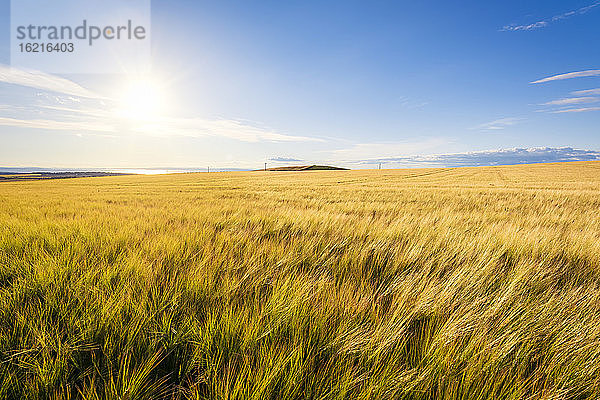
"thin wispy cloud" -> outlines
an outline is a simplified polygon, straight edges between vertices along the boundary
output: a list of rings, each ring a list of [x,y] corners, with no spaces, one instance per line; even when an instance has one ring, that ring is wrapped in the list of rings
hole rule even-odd
[[[419,109],[424,107],[428,105],[429,103],[428,101],[424,101],[410,98],[405,96],[402,96],[397,99],[397,103],[400,107],[408,109]]]
[[[92,92],[76,83],[64,78],[39,72],[22,70],[0,65],[0,83],[17,85],[57,94],[35,93],[39,102],[24,109],[10,105],[0,105],[0,126],[7,126],[79,133],[94,132],[107,132],[115,135],[134,134],[155,136],[220,137],[246,142],[258,142],[262,141],[275,142],[322,142],[322,139],[280,133],[272,129],[233,119],[211,119],[195,117],[173,117],[154,115],[142,120],[131,119],[122,113],[117,102]]]
[[[302,162],[305,160],[289,157],[272,157],[274,158],[270,158],[269,161],[278,162]]]
[[[328,154],[328,161],[336,162],[341,161],[351,163],[356,162],[365,158],[393,157],[393,156],[435,151],[441,148],[446,148],[450,143],[448,139],[436,137],[426,138],[420,140],[408,140],[400,142],[384,142],[362,143],[356,143],[349,147],[333,150],[324,151]]]
[[[567,98],[559,99],[551,101],[541,104],[541,105],[560,106],[572,105],[577,104],[594,103],[600,101],[600,98],[596,97],[575,97],[573,98]]]
[[[541,28],[545,27],[549,25],[549,21],[539,21],[537,22],[525,25],[509,25],[505,26],[500,30],[503,31],[527,31]]]
[[[5,126],[25,128],[30,128],[48,130],[62,131],[93,132],[115,132],[114,127],[109,124],[103,124],[94,122],[78,121],[62,121],[43,119],[23,119],[0,117],[0,126]]]
[[[507,25],[502,28],[501,31],[529,31],[547,27],[548,26],[553,23],[573,17],[579,15],[583,15],[587,13],[600,6],[600,1],[596,1],[590,5],[573,10],[560,14],[556,15],[552,17],[528,24],[520,25],[512,24],[514,25]]]
[[[133,125],[128,121],[120,119],[114,115],[110,118],[101,119],[89,117],[95,113],[89,110],[83,110],[81,114],[72,111],[55,115],[53,119],[32,119],[0,117],[0,126],[4,126],[84,133],[91,132],[109,132],[116,136],[130,134],[137,134],[158,137],[170,137],[177,136],[201,138],[206,137],[221,137],[246,142],[294,142],[323,141],[319,139],[301,136],[285,135],[260,127],[245,124],[239,121],[222,119],[218,120],[212,120],[197,118],[164,118]],[[112,115],[100,112],[95,115]]]
[[[582,161],[595,161],[600,160],[600,151],[592,150],[576,149],[569,147],[554,148],[548,147],[541,147],[537,148],[517,148],[470,152],[429,155],[419,155],[369,159],[361,160],[360,165],[390,164],[407,167],[454,167],[508,165],[540,163]]]
[[[103,97],[67,79],[37,71],[13,68],[6,65],[0,64],[0,82],[4,83],[29,87],[68,95],[96,99],[104,98]]]
[[[554,114],[573,113],[578,113],[596,111],[600,111],[600,107],[586,107],[582,108],[573,108],[567,109],[550,111]]]
[[[523,121],[523,118],[509,117],[511,118],[503,118],[492,121],[487,123],[481,124],[471,129],[479,130],[488,131],[502,130],[506,128],[517,124]]]
[[[584,70],[586,71],[581,71],[562,74],[552,76],[531,82],[531,84],[537,84],[555,81],[570,79],[585,77],[589,77],[600,76],[600,70]]]
[[[594,89],[582,90],[572,92],[571,94],[577,96],[597,95],[600,95],[600,88],[598,88]]]
[[[277,142],[323,142],[323,139],[302,136],[288,135],[282,134],[270,129],[251,125],[237,120],[225,119],[212,120],[200,118],[166,118],[158,118],[147,123],[137,125],[133,130],[139,133],[157,136],[214,137],[220,137],[247,142],[258,142],[262,141]]]
[[[600,89],[590,89],[586,90],[573,91],[571,94],[578,97],[570,97],[554,100],[540,104],[544,106],[574,106],[584,104],[595,103],[600,101],[600,97],[594,97],[594,95],[600,95]],[[600,70],[587,70],[583,71],[573,72],[563,74],[555,75],[532,82],[532,84],[537,84],[556,81],[586,77],[591,77],[600,76]],[[575,113],[594,111],[598,111],[600,107],[580,107],[578,108],[565,108],[556,110],[541,110],[538,112],[546,112],[554,114]]]

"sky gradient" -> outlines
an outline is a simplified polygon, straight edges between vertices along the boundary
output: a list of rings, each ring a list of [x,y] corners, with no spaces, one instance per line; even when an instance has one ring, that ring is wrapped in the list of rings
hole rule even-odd
[[[600,54],[596,42],[600,32],[600,1],[542,1],[450,2],[266,1],[256,2],[152,1],[152,65],[145,65],[143,75],[159,85],[160,107],[153,110],[153,118],[141,120],[123,115],[119,102],[128,83],[139,78],[136,74],[94,75],[52,75],[9,68],[9,0],[0,0],[0,139],[0,167],[107,168],[259,168],[266,162],[272,165],[325,163],[356,168],[371,168],[382,162],[385,167],[441,166],[600,159]]]

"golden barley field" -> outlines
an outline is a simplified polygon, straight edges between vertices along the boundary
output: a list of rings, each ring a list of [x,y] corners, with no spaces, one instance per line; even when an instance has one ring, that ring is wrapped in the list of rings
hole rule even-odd
[[[129,176],[0,183],[0,399],[589,399],[600,398],[600,162],[499,167],[357,171],[205,173],[152,176]]]

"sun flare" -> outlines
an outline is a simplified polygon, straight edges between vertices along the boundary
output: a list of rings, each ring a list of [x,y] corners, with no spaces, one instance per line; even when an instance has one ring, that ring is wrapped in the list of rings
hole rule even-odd
[[[124,117],[135,120],[147,121],[165,113],[167,104],[165,91],[163,87],[154,80],[150,79],[138,79],[127,82],[120,98],[120,112]]]

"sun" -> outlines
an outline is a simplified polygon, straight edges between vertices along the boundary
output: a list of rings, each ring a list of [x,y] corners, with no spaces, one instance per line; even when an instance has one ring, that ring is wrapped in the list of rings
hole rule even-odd
[[[151,120],[161,115],[165,114],[167,105],[166,94],[164,88],[154,80],[146,78],[142,79],[138,79],[127,82],[119,99],[120,107],[120,113],[128,119],[146,121]]]

